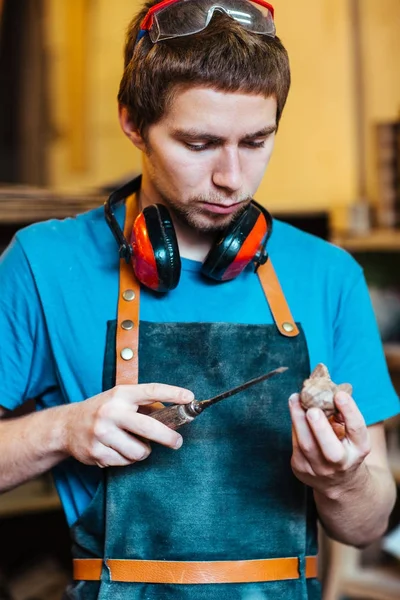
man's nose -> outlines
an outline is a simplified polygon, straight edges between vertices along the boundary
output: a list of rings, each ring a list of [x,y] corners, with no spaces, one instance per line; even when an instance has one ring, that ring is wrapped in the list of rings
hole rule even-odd
[[[213,172],[213,183],[218,187],[224,188],[232,192],[238,191],[242,186],[242,171],[240,161],[239,153],[237,148],[222,148],[217,160]]]

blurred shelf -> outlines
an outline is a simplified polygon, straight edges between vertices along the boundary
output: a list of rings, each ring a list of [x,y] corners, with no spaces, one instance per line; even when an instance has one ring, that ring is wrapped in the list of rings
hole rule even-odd
[[[368,234],[355,236],[340,234],[333,234],[331,241],[334,244],[344,248],[349,251],[367,252],[380,251],[386,252],[395,251],[400,251],[400,229],[378,229],[374,230],[371,230]]]
[[[104,203],[105,198],[95,194],[77,195],[56,193],[46,189],[30,187],[31,186],[4,186],[0,185],[0,225],[15,224],[27,224],[54,218],[63,218],[81,213],[100,206]]]
[[[22,514],[31,513],[61,509],[61,506],[58,495],[54,487],[48,483],[48,480],[43,480],[42,478],[38,478],[1,495],[0,496],[0,518],[11,517]]]

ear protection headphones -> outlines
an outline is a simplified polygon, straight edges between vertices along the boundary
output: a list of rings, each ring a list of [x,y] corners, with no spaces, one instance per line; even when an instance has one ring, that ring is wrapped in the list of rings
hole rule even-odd
[[[135,219],[130,240],[127,240],[114,214],[114,209],[124,202],[126,198],[140,189],[141,177],[138,177],[113,192],[105,203],[105,218],[119,246],[119,254],[127,263],[131,262],[136,276],[141,283],[154,291],[166,292],[175,288],[179,282],[181,270],[181,263],[178,244],[172,220],[166,207],[161,204],[154,204],[145,208]],[[217,281],[228,281],[239,275],[250,262],[254,262],[256,272],[260,265],[265,263],[268,259],[266,248],[267,242],[272,232],[272,218],[268,211],[252,199],[250,204],[240,213],[218,237],[204,260],[201,271],[207,277]]]

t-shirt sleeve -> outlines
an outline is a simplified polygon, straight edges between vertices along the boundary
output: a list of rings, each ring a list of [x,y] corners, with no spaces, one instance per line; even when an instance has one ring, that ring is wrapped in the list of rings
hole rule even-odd
[[[341,295],[334,325],[334,364],[332,372],[332,379],[337,383],[351,383],[353,387],[353,396],[365,419],[368,426],[394,416],[400,412],[400,403],[391,381],[386,362],[380,335],[369,293],[362,269],[357,265],[356,269],[352,269],[345,278],[346,287]]]
[[[27,400],[41,395],[48,384],[48,375],[46,367],[48,360],[48,347],[46,343],[44,320],[39,297],[27,258],[19,240],[16,236],[9,246],[0,257],[0,406],[11,410]]]

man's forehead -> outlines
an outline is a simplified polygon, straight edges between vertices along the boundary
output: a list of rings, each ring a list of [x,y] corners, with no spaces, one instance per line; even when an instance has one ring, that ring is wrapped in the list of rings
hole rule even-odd
[[[169,128],[191,131],[192,133],[196,131],[205,132],[225,137],[234,129],[236,133],[244,135],[253,134],[267,127],[274,127],[276,123],[276,117],[277,103],[275,97],[266,97],[261,94],[253,94],[241,92],[225,92],[211,88],[199,87],[193,87],[183,90],[177,90],[172,99],[169,109],[162,119]]]

